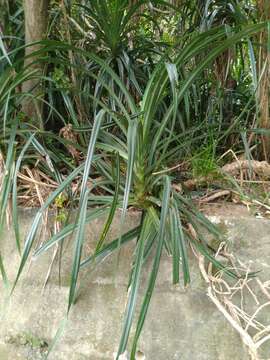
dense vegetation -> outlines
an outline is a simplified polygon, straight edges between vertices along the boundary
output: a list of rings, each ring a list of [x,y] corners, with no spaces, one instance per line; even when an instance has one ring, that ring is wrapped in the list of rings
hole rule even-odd
[[[134,359],[136,348],[154,288],[162,252],[172,254],[174,284],[182,281],[186,286],[190,281],[187,250],[190,243],[218,268],[233,277],[238,276],[215,260],[200,230],[202,226],[218,237],[219,232],[195,207],[191,200],[192,195],[184,183],[189,179],[204,177],[220,178],[219,167],[234,160],[233,154],[248,160],[268,160],[269,156],[269,27],[266,21],[270,14],[268,2],[247,0],[171,1],[86,0],[81,2],[53,0],[43,14],[46,34],[33,45],[28,43],[24,25],[29,15],[18,1],[5,1],[0,17],[0,153],[4,170],[2,177],[0,223],[4,222],[7,207],[11,207],[17,247],[22,257],[15,285],[34,246],[43,213],[54,208],[59,231],[34,252],[36,256],[63,242],[66,237],[74,232],[74,259],[72,268],[68,309],[74,303],[80,268],[103,260],[108,254],[119,250],[121,246],[134,239],[134,257],[131,267],[128,301],[118,356],[126,350],[134,313],[142,268],[149,255],[153,258],[152,270],[140,310],[130,357]],[[142,211],[141,224],[108,244],[106,238],[117,209],[121,209],[122,225],[129,207],[134,207]],[[84,224],[105,214],[107,218],[94,254],[85,259],[81,258],[84,241]],[[40,206],[25,242],[20,240],[17,205]],[[75,207],[79,209],[75,222],[70,224],[70,214]],[[0,256],[0,269],[6,282],[5,261]]]

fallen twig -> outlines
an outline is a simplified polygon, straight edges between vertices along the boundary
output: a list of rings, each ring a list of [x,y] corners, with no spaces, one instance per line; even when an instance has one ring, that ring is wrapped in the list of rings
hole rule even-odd
[[[199,202],[201,203],[205,203],[213,201],[221,197],[223,197],[231,194],[231,191],[229,190],[220,190],[222,191],[217,191],[210,195],[200,199]]]

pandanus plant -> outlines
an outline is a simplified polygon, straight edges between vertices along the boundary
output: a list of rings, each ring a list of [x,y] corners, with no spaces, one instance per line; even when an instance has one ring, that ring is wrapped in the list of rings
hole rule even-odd
[[[114,87],[110,86],[95,74],[80,66],[77,71],[99,81],[102,88],[103,96],[97,99],[91,93],[85,94],[94,104],[95,114],[85,161],[63,178],[58,187],[48,198],[37,212],[25,240],[20,264],[14,286],[18,282],[34,243],[43,212],[48,208],[62,192],[69,188],[73,180],[81,176],[81,183],[78,204],[78,214],[73,224],[68,224],[35,251],[34,256],[40,255],[74,232],[74,249],[68,305],[68,312],[75,300],[80,269],[92,265],[97,265],[106,257],[133,240],[134,252],[129,283],[128,301],[126,306],[122,332],[117,355],[117,360],[127,347],[129,336],[134,317],[142,270],[148,257],[153,256],[152,267],[140,309],[131,348],[131,359],[135,359],[137,345],[154,289],[163,251],[171,255],[173,283],[181,281],[186,285],[190,282],[190,277],[187,250],[190,243],[220,270],[233,277],[238,277],[215,259],[201,230],[203,227],[217,237],[221,236],[219,231],[202,213],[198,212],[189,199],[174,184],[174,180],[170,168],[185,150],[185,139],[188,135],[181,121],[181,112],[186,111],[192,98],[189,94],[196,79],[206,68],[210,66],[216,57],[234,44],[254,34],[264,28],[265,24],[249,25],[237,32],[226,32],[226,27],[217,28],[204,33],[194,34],[181,50],[176,47],[173,61],[166,57],[159,63],[151,76],[140,101],[135,101],[121,80],[108,64],[97,56],[79,49],[71,48],[99,65],[111,77]],[[121,208],[121,224],[124,223],[129,206],[135,207],[141,211],[141,220],[139,225],[109,243],[105,240],[117,210]],[[97,245],[95,253],[82,260],[82,252],[84,244],[84,228],[86,223],[103,215],[108,214]],[[44,41],[42,50],[49,54],[53,51],[68,51],[71,47],[62,43]],[[103,191],[91,192],[88,181],[91,174],[96,172],[100,175],[93,184],[92,188],[98,188]],[[23,149],[23,153],[36,139],[32,133]],[[194,230],[191,235],[185,224],[190,224]],[[108,99],[113,99],[114,109],[110,108]],[[14,179],[20,166],[17,162]],[[195,60],[200,57],[200,64]],[[55,58],[50,61],[58,62]]]

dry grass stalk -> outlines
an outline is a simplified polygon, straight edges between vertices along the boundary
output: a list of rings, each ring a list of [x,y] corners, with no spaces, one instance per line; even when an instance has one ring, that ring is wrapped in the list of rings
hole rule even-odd
[[[18,185],[20,192],[18,198],[19,204],[25,207],[37,207],[41,206],[51,193],[55,189],[57,188],[58,184],[38,169],[31,169],[27,166],[23,166],[22,172],[18,173],[18,177],[19,181]]]
[[[212,264],[206,266],[204,257],[196,252],[200,271],[205,281],[208,285],[207,294],[209,298],[230,324],[239,334],[243,342],[248,348],[251,360],[268,360],[260,358],[260,348],[268,341],[270,345],[270,324],[263,323],[267,317],[264,315],[264,311],[267,311],[270,304],[270,294],[268,290],[270,287],[270,281],[263,282],[257,278],[250,278],[248,275],[250,271],[249,267],[244,264],[240,261],[236,260],[233,255],[228,253],[225,247],[221,246],[217,252],[216,257],[222,250],[222,255],[226,258],[232,270],[236,273],[241,273],[242,277],[232,284],[225,280],[221,271],[214,273]],[[246,297],[251,295],[254,301],[251,310],[244,306]]]

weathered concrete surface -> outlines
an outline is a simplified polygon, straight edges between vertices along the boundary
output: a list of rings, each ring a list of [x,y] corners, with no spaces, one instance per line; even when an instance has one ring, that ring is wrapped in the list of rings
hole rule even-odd
[[[171,258],[163,255],[158,281],[146,321],[139,346],[148,360],[245,360],[249,358],[240,338],[206,296],[206,286],[198,271],[196,261],[191,261],[192,284],[188,289],[171,286]],[[46,350],[46,343],[50,343],[66,313],[67,305],[69,269],[72,247],[65,250],[62,268],[63,277],[61,286],[58,286],[57,266],[46,289],[42,292],[44,278],[50,264],[52,252],[31,263],[10,299],[6,299],[6,292],[1,284],[0,360],[36,360],[41,359]],[[114,271],[116,258],[109,258],[91,273],[87,269],[82,276],[80,294],[76,305],[73,309],[61,340],[50,356],[50,360],[86,360],[113,359],[113,354],[116,350],[121,330],[121,321],[127,296],[126,288],[132,256],[132,243],[121,252],[119,269],[116,275]],[[263,269],[261,276],[270,279],[270,245],[269,241],[270,221],[253,217],[242,209],[234,208],[234,210],[207,210],[213,215],[212,219],[217,222],[222,221],[232,246],[245,261],[251,260],[256,269]],[[6,230],[2,238],[1,247],[10,280],[14,280],[18,265],[19,257],[15,249],[15,241],[11,231]],[[87,227],[86,240],[88,251],[93,247],[101,225],[99,221],[95,221]],[[25,234],[33,216],[32,212],[23,212],[21,216],[21,232]],[[130,213],[125,224],[126,230],[139,222],[139,213]],[[115,223],[109,236],[112,240],[118,235],[119,224]],[[147,269],[142,276],[147,279]],[[270,358],[270,346],[266,351]]]

